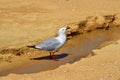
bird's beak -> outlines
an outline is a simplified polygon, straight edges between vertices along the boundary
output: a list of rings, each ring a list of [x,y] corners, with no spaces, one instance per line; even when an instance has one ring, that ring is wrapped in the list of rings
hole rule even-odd
[[[66,30],[70,29],[69,25],[68,27],[67,25]]]

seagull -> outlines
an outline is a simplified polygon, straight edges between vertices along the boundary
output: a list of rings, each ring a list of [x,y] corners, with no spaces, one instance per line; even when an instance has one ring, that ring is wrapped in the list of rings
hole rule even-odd
[[[58,32],[58,36],[53,38],[50,38],[41,43],[38,44],[33,46],[28,46],[28,47],[37,49],[41,49],[44,50],[49,51],[51,59],[55,61],[56,60],[54,54],[57,50],[63,46],[66,41],[67,37],[66,33],[67,29],[71,28],[69,27],[62,27],[64,28],[60,28]]]

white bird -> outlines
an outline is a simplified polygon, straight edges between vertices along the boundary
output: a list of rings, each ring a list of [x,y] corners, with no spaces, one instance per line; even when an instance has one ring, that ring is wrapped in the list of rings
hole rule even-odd
[[[67,29],[69,29],[69,27],[62,27],[64,28],[60,28],[58,32],[58,36],[54,38],[50,38],[41,43],[38,44],[34,46],[27,46],[29,47],[39,49],[45,50],[50,52],[50,56],[52,60],[56,60],[54,54],[59,48],[63,46],[66,41],[67,38],[66,33]]]

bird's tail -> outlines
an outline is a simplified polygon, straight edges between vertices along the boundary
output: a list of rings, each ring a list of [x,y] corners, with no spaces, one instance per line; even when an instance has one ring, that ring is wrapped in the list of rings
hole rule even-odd
[[[34,46],[28,46],[26,47],[33,48],[37,48]]]

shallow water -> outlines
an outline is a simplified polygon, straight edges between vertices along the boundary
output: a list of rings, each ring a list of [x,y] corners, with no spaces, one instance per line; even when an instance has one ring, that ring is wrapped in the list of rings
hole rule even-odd
[[[66,42],[65,46],[63,46],[62,50],[59,51],[60,54],[57,54],[56,57],[58,60],[59,61],[51,61],[49,57],[50,56],[46,56],[34,58],[30,59],[32,60],[36,60],[36,62],[34,63],[24,65],[17,67],[14,68],[9,70],[3,71],[0,72],[0,76],[4,76],[10,74],[8,73],[23,74],[27,74],[34,73],[38,72],[43,71],[54,69],[60,66],[61,65],[68,63],[72,63],[80,59],[81,58],[88,56],[92,51],[94,49],[95,49],[103,43],[110,40],[119,39],[120,37],[120,29],[119,27],[117,28],[112,28],[109,30],[98,30],[79,35],[74,37]]]

